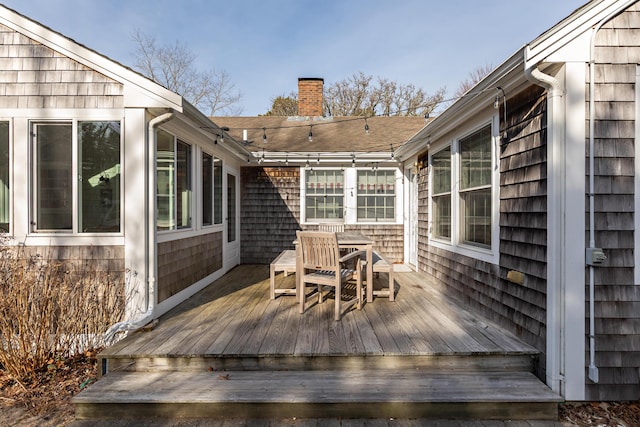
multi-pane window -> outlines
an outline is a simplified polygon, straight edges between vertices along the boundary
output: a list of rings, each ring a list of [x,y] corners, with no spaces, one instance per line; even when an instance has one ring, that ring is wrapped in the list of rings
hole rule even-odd
[[[0,232],[9,232],[9,206],[10,194],[9,171],[9,122],[0,122]]]
[[[491,127],[487,126],[479,131],[459,141],[460,153],[460,189],[459,194],[462,225],[461,230],[461,242],[487,247],[491,246],[491,217],[492,213],[491,194],[491,167],[492,163],[491,156]]]
[[[310,171],[305,174],[305,212],[307,221],[330,220],[341,220],[344,215],[344,171],[340,169],[333,170],[322,170]]]
[[[202,182],[203,196],[202,211],[203,225],[222,224],[222,161],[209,154],[203,152],[202,163]]]
[[[159,130],[157,134],[157,206],[158,210],[157,225],[158,230],[167,230],[187,228],[191,227],[192,185],[191,146],[181,141],[165,131]]]
[[[451,240],[451,221],[452,217],[451,206],[451,146],[446,148],[432,155],[432,214],[433,218],[432,235],[437,238]]]
[[[490,248],[492,241],[492,130],[490,124],[476,132],[459,140],[454,147],[455,151],[449,146],[431,155],[431,207],[432,223],[431,234],[434,238],[469,245]]]
[[[35,149],[34,188],[35,230],[40,231],[77,231],[82,233],[119,232],[121,227],[120,222],[121,191],[120,176],[120,161],[121,139],[120,122],[115,121],[95,122],[79,122],[75,131],[71,122],[34,123],[33,128]],[[78,168],[78,186],[74,185],[73,174],[74,168],[72,152],[77,150]],[[74,227],[74,205],[77,206],[77,227]],[[77,145],[74,149],[74,131],[77,135]]]
[[[358,221],[393,221],[395,218],[395,170],[358,170],[357,175],[357,217]]]

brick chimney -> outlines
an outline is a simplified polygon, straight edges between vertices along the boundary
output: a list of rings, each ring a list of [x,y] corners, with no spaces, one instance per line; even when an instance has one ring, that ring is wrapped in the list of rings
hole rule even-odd
[[[323,116],[323,88],[324,78],[298,78],[298,116],[306,116],[319,117]]]

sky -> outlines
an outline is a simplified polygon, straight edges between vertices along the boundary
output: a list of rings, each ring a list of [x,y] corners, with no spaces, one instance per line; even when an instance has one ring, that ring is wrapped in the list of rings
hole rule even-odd
[[[583,0],[322,0],[17,0],[0,0],[6,6],[124,65],[132,66],[135,47],[131,34],[137,30],[156,39],[159,45],[187,44],[196,57],[196,67],[201,71],[213,69],[226,72],[242,95],[239,105],[243,117],[267,113],[274,97],[297,92],[298,77],[322,77],[326,86],[361,72],[405,85],[411,84],[431,94],[444,87],[450,97],[473,70],[487,65],[496,67],[518,50],[588,1]]]

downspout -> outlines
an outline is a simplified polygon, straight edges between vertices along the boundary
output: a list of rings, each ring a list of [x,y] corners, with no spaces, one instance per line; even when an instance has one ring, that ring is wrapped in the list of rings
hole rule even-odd
[[[552,292],[556,298],[552,298],[553,306],[547,309],[547,354],[551,354],[547,364],[547,384],[558,394],[563,394],[565,350],[563,346],[565,331],[564,301],[565,297],[565,284],[563,279],[564,271],[564,256],[561,249],[562,240],[551,243],[548,247],[548,259],[559,259],[558,265],[560,269],[547,270],[552,273],[547,277],[548,283],[557,284],[554,289],[547,285],[547,301],[551,300],[548,295]],[[564,94],[563,83],[554,77],[544,73],[535,66],[525,68],[525,74],[528,80],[546,89],[548,100],[548,115],[547,124],[548,146],[553,150],[564,140],[564,134],[561,99]],[[564,171],[561,175],[555,174],[553,186],[562,190],[564,183],[557,184],[559,179],[564,179]],[[554,238],[562,239],[563,232],[548,234]],[[564,197],[559,197],[561,205],[560,212],[564,212]],[[557,162],[556,156],[552,155],[551,162]],[[565,218],[560,218],[557,222],[562,223]]]
[[[156,249],[157,239],[156,216],[156,198],[157,138],[156,130],[158,126],[170,120],[174,117],[174,112],[170,111],[150,120],[148,126],[148,153],[147,178],[148,182],[147,195],[147,229],[145,259],[145,266],[147,281],[146,312],[138,319],[131,321],[125,321],[114,324],[108,330],[105,335],[105,342],[109,344],[117,333],[140,329],[154,319],[154,313],[156,305],[157,283],[156,279],[157,271],[157,256]]]

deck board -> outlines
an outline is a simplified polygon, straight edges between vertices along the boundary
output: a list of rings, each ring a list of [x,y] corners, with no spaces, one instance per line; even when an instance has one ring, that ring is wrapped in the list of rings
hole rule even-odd
[[[303,314],[298,313],[299,308],[293,296],[282,295],[274,300],[269,299],[269,266],[259,265],[243,265],[234,269],[205,289],[160,318],[157,326],[149,332],[137,332],[104,351],[103,357],[203,355],[217,356],[252,355],[257,357],[295,355],[299,356],[374,355],[432,355],[458,353],[510,353],[536,354],[536,350],[490,322],[479,318],[437,289],[432,287],[421,273],[409,272],[396,274],[398,292],[395,303],[381,297],[364,305],[363,310],[351,309],[337,323],[333,318],[333,296],[326,297],[323,303],[310,305]],[[293,286],[295,276],[279,274],[276,279],[284,286]],[[373,280],[386,280],[383,276]]]

